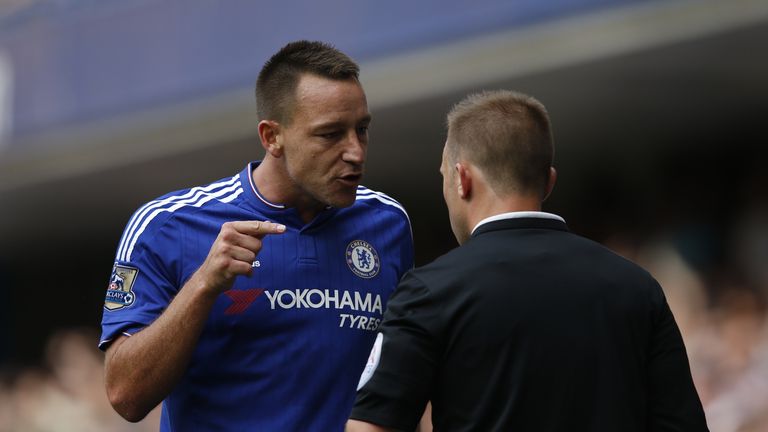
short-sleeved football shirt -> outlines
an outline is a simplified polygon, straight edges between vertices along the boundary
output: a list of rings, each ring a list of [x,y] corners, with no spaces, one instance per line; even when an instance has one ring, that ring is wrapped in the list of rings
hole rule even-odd
[[[238,276],[231,290],[219,295],[185,374],[163,404],[161,431],[214,430],[284,431],[341,431],[353,404],[356,385],[371,348],[388,299],[401,276],[412,267],[413,251],[410,223],[402,206],[386,195],[360,186],[353,206],[340,209],[328,208],[306,225],[295,210],[266,200],[255,187],[251,177],[256,161],[236,175],[208,185],[170,193],[144,205],[130,219],[119,244],[105,300],[100,347],[104,349],[119,334],[131,335],[152,323],[202,263],[225,221],[267,220],[287,225],[285,234],[265,236],[262,249],[254,261],[252,277]]]
[[[659,284],[643,269],[594,242],[571,233],[560,216],[540,212],[506,213],[477,227],[467,242],[425,266],[406,273],[392,297],[363,377],[351,418],[402,431],[414,430],[429,400],[435,431],[676,431],[707,432],[703,409],[692,380],[683,341]]]

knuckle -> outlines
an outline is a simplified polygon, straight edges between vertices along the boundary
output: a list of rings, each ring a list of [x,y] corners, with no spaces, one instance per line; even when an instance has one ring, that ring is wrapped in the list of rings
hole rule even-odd
[[[230,264],[228,269],[230,273],[235,274],[243,274],[250,270],[250,266],[246,265],[246,263],[239,261],[233,260]]]
[[[226,269],[228,265],[228,261],[226,258],[222,257],[218,257],[214,262],[213,268],[217,270],[218,271]]]
[[[220,234],[221,239],[227,242],[232,242],[236,235],[236,233],[233,228],[228,228],[230,229],[223,230]]]

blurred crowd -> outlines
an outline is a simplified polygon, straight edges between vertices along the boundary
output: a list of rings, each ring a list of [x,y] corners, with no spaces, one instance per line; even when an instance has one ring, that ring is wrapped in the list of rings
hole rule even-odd
[[[768,207],[750,213],[735,225],[739,229],[733,233],[733,248],[726,252],[733,259],[725,266],[715,268],[697,265],[697,259],[691,257],[689,248],[674,235],[660,235],[658,239],[649,238],[640,243],[614,240],[606,242],[608,246],[649,270],[662,285],[685,340],[695,383],[703,403],[712,432],[745,432],[768,431],[768,325],[766,301],[768,297]],[[0,370],[0,432],[21,432],[158,431],[159,408],[138,424],[131,424],[121,419],[111,408],[105,396],[103,377],[103,354],[96,347],[98,335],[94,328],[60,330],[47,342],[45,366]]]
[[[670,249],[657,250],[646,266],[657,278],[664,287],[687,347],[693,378],[705,409],[711,432],[729,432],[768,431],[768,328],[764,300],[761,293],[736,282],[718,288],[716,301],[710,303],[704,282],[682,262],[680,256]]]
[[[159,409],[155,409],[144,421],[134,424],[128,423],[113,411],[105,395],[103,372],[103,353],[97,349],[98,335],[94,329],[66,329],[55,333],[47,343],[45,366],[2,370],[0,378],[0,432],[142,432],[159,430]]]
[[[732,225],[733,229],[725,236],[725,241],[707,241],[707,237],[714,237],[711,231],[698,227],[694,236],[686,229],[679,229],[677,233],[667,233],[656,239],[646,239],[637,247],[629,246],[629,242],[616,241],[608,246],[643,266],[660,282],[679,326],[687,349],[694,381],[703,404],[711,432],[768,432],[768,289],[768,206],[760,204],[744,212]],[[706,258],[708,251],[717,252],[728,258],[716,260]]]

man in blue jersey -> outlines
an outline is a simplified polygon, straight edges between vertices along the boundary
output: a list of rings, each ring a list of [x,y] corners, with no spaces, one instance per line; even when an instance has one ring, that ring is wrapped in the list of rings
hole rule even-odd
[[[266,152],[263,161],[249,163],[241,173],[204,186],[173,192],[143,205],[130,219],[119,244],[105,301],[100,348],[106,350],[106,382],[108,397],[116,411],[130,421],[139,421],[162,400],[161,431],[217,430],[258,431],[341,431],[352,406],[356,387],[389,296],[402,274],[412,266],[413,254],[409,220],[403,208],[391,198],[359,185],[364,169],[370,119],[365,94],[358,80],[358,67],[351,59],[326,43],[302,41],[287,44],[265,64],[256,82],[259,139]]]

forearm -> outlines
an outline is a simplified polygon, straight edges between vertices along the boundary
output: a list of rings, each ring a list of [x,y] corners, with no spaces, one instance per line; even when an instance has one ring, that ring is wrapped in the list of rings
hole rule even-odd
[[[224,223],[205,260],[155,322],[131,337],[120,337],[108,348],[106,358],[106,384],[108,397],[115,410],[129,421],[139,421],[169,394],[185,372],[212,307],[218,295],[231,287],[237,276],[249,276],[252,272],[251,264],[261,249],[263,237],[268,234],[278,234],[286,231],[283,225],[257,221],[235,221]]]
[[[109,399],[115,410],[128,421],[139,421],[168,395],[187,369],[188,364],[216,297],[216,293],[205,289],[200,278],[194,275],[182,288],[174,299],[156,321],[133,336],[120,338],[108,349],[106,359],[106,386]]]

